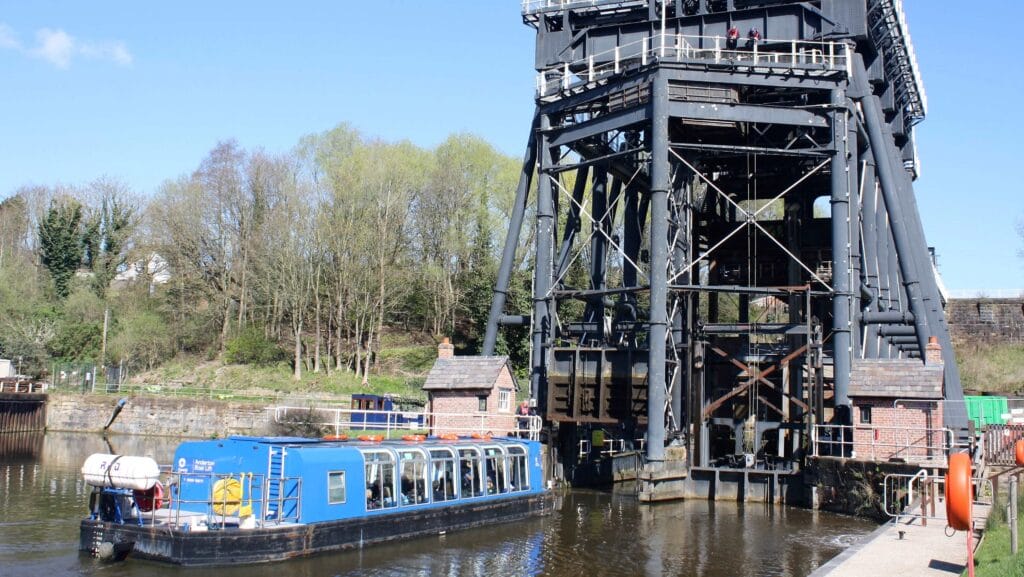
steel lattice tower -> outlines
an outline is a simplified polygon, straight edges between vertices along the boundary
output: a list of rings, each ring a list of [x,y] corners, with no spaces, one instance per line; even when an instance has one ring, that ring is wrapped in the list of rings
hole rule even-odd
[[[648,464],[664,461],[668,445],[688,447],[688,466],[714,467],[758,444],[779,463],[798,460],[811,423],[849,423],[849,374],[856,359],[922,358],[930,336],[942,345],[947,399],[963,398],[941,299],[912,188],[917,168],[912,127],[925,117],[925,98],[899,0],[526,0],[523,20],[537,30],[537,106],[486,334],[484,354],[492,354],[500,324],[530,324],[532,339],[531,392],[564,452],[595,428],[624,441],[642,438]],[[504,311],[521,228],[533,228],[533,311]],[[946,426],[959,430],[967,424],[962,406],[945,411]]]

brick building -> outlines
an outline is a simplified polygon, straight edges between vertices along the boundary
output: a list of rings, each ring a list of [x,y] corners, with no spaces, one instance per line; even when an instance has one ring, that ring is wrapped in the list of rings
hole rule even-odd
[[[849,394],[853,408],[853,456],[858,459],[877,461],[900,459],[910,462],[942,460],[946,457],[941,450],[944,442],[942,401],[944,397],[943,367],[939,344],[929,342],[926,363],[916,359],[864,360],[855,361],[852,367]]]
[[[454,356],[454,349],[447,338],[438,346],[438,357],[423,386],[428,395],[427,410],[431,415],[430,432],[437,435],[454,433],[464,435],[474,433],[489,433],[495,435],[513,434],[519,429],[515,415],[518,386],[514,378],[506,356]]]

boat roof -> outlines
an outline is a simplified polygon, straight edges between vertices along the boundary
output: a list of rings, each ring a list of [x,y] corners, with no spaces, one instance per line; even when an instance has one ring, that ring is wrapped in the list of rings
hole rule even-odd
[[[406,441],[399,439],[394,439],[379,441],[361,441],[354,439],[346,441],[317,438],[286,436],[229,436],[229,440],[266,444],[281,445],[300,445],[313,446],[317,445],[334,446],[373,446],[404,447],[426,445],[438,445],[499,443],[528,442],[524,439],[512,437],[501,437],[497,436],[484,439],[477,439],[469,437],[461,437],[457,439],[442,439],[433,435],[421,441]]]

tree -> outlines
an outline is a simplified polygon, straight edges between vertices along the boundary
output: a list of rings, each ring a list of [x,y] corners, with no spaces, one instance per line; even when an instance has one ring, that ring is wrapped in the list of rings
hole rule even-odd
[[[39,237],[41,262],[49,272],[54,284],[54,290],[57,297],[62,300],[69,296],[71,280],[82,262],[84,251],[82,232],[82,206],[76,200],[66,199],[51,204],[45,218],[39,225]]]
[[[98,205],[88,209],[83,231],[84,255],[85,263],[93,273],[92,286],[97,297],[104,298],[111,281],[126,262],[129,239],[137,221],[138,205],[125,185],[116,181],[104,178],[91,183],[90,189]]]

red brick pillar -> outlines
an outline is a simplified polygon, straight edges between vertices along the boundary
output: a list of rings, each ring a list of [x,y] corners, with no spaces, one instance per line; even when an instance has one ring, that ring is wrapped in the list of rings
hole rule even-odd
[[[450,339],[448,337],[444,337],[442,341],[438,346],[438,359],[448,359],[453,358],[454,354],[454,346],[450,343]]]

